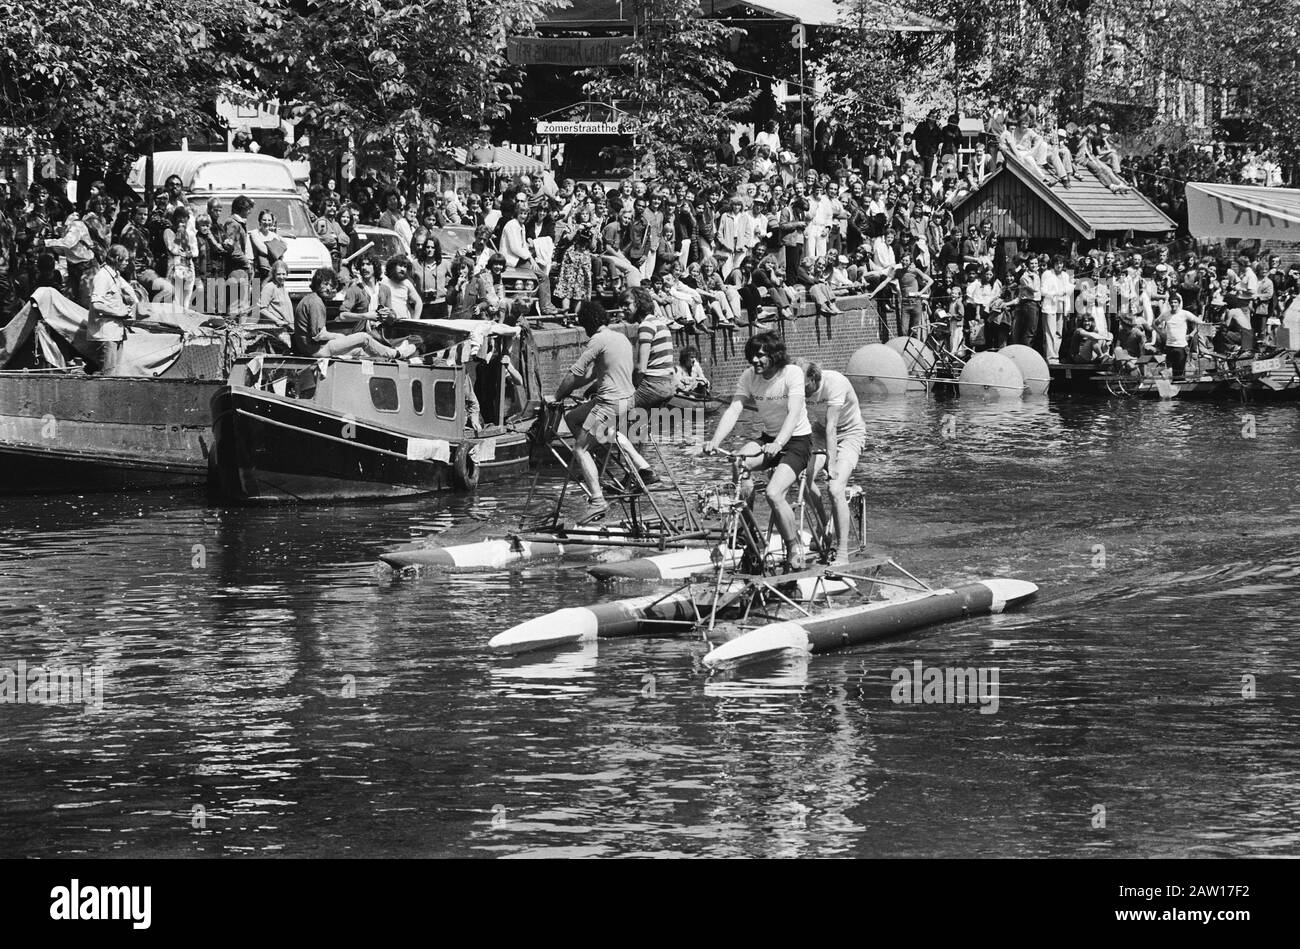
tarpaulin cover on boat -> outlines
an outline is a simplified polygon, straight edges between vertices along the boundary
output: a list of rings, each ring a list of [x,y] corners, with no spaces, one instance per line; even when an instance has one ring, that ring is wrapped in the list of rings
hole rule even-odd
[[[87,336],[87,310],[52,288],[37,288],[28,301],[0,331],[0,368],[15,368],[10,363],[20,363],[19,354],[35,350],[43,366],[66,367],[65,352],[69,351],[93,362],[96,358],[95,345]],[[147,317],[129,323],[120,363],[112,375],[139,377],[155,377],[168,374],[186,349],[196,347],[223,347],[228,332],[201,326],[209,317],[168,304],[154,303]]]
[[[1198,239],[1240,238],[1273,241],[1300,241],[1300,189],[1291,189],[1195,182],[1187,182],[1186,190],[1189,230]]]

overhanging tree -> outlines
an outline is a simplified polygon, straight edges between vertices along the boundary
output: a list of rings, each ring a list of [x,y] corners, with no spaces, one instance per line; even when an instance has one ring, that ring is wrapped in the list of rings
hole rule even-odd
[[[0,0],[0,125],[12,145],[51,148],[75,159],[106,163],[148,150],[156,140],[190,134],[213,127],[212,103],[218,98],[249,98],[255,66],[244,54],[257,37],[279,27],[278,4],[264,0],[171,0],[166,5],[148,0],[117,0],[110,4],[89,0]]]
[[[869,144],[880,134],[882,123],[895,123],[901,118],[902,98],[919,90],[934,90],[949,104],[954,83],[949,50],[952,35],[945,32],[895,31],[879,28],[880,6],[877,0],[844,0],[839,26],[819,29],[809,51],[822,84],[821,106],[838,119],[850,140],[857,148]]]
[[[1236,137],[1277,150],[1285,164],[1300,165],[1300,125],[1295,116],[1295,103],[1300,100],[1300,0],[1092,0],[1088,13],[1119,25],[1113,39],[1153,77],[1160,74],[1206,85],[1214,99],[1226,94],[1236,127]]]
[[[621,56],[621,65],[590,70],[585,90],[589,98],[614,103],[631,114],[642,171],[682,177],[696,186],[705,184],[704,170],[717,144],[719,132],[731,132],[733,116],[749,107],[748,98],[724,100],[723,94],[734,67],[727,55],[728,43],[744,31],[704,17],[696,0],[644,0],[635,6],[639,27],[634,40]]]
[[[294,0],[294,8],[260,50],[262,84],[275,90],[297,119],[337,139],[352,139],[360,146],[394,147],[411,159],[438,147],[469,144],[485,124],[507,112],[518,76],[505,58],[506,36],[533,32],[536,19],[560,3],[555,0]]]

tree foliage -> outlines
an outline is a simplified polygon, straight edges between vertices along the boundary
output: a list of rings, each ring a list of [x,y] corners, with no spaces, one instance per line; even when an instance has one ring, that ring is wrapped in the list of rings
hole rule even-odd
[[[179,136],[213,128],[213,101],[275,97],[314,133],[409,148],[469,143],[482,127],[510,110],[519,73],[505,59],[506,36],[531,33],[537,21],[563,0],[99,0],[0,0],[0,144],[32,143],[91,161],[133,155]],[[1105,32],[1105,56],[1116,50],[1134,68],[1122,80],[1151,103],[1164,76],[1205,84],[1214,100],[1226,96],[1242,106],[1230,130],[1233,137],[1275,147],[1286,162],[1300,164],[1300,124],[1294,120],[1294,103],[1300,100],[1300,0],[928,0],[923,12],[954,25],[954,34],[875,32],[881,0],[843,0],[844,26],[814,30],[805,57],[827,91],[824,103],[854,135],[870,137],[880,119],[897,119],[897,102],[927,88],[945,102],[958,87],[978,104],[991,94],[1052,104],[1064,118],[1082,118],[1098,75],[1098,30]],[[704,16],[696,0],[630,0],[638,34],[618,66],[588,71],[586,94],[632,113],[642,157],[658,168],[699,169],[707,160],[720,132],[750,105],[734,72],[731,56],[744,31]]]
[[[730,132],[733,115],[749,107],[747,99],[724,101],[723,92],[734,67],[727,54],[729,42],[744,31],[704,17],[696,0],[645,0],[640,9],[644,16],[634,42],[622,53],[620,66],[589,70],[585,91],[591,99],[613,103],[633,117],[639,161],[663,174],[670,169],[689,178],[699,176],[699,170],[709,161],[720,131]]]
[[[1149,125],[1161,97],[1176,79],[1205,86],[1212,104],[1228,98],[1232,127],[1218,130],[1234,138],[1276,148],[1286,162],[1300,163],[1300,124],[1294,120],[1294,103],[1300,99],[1300,0],[1034,0],[937,0],[932,13],[955,24],[958,77],[981,98],[994,94],[1053,106],[1064,119],[1091,120],[1098,101],[1119,112],[1108,119],[1114,124],[1126,115],[1140,126]]]
[[[1229,112],[1241,111],[1236,120],[1236,135],[1248,141],[1275,148],[1287,163],[1300,163],[1300,125],[1295,118],[1295,103],[1300,100],[1300,0],[1102,0],[1093,0],[1088,13],[1117,25],[1111,32],[1112,40],[1152,78],[1160,74],[1206,85],[1214,98],[1228,98]]]
[[[280,24],[276,5],[262,0],[171,0],[166,5],[149,0],[0,0],[0,126],[9,145],[30,142],[91,160],[145,151],[156,136],[186,135],[214,123],[209,105],[219,96],[236,99],[248,97],[255,66],[244,54],[252,35],[271,32]]]
[[[299,118],[320,129],[343,136],[354,135],[360,143],[395,142],[400,146],[467,143],[483,125],[508,110],[515,77],[505,57],[506,35],[531,33],[538,17],[560,4],[558,0],[297,0],[276,32],[266,37],[260,51],[262,84],[278,93]]]
[[[220,0],[111,0],[0,0],[0,124],[14,144],[35,141],[81,159],[136,154],[162,141],[214,126],[213,104],[219,97],[239,102],[274,97],[312,128],[369,141],[460,144],[509,107],[514,77],[505,57],[506,35],[532,32],[535,19],[563,0]]]
[[[851,140],[858,145],[870,144],[879,133],[881,124],[898,122],[903,116],[905,102],[928,90],[952,107],[953,76],[948,48],[952,38],[949,33],[899,32],[876,30],[879,14],[878,0],[844,0],[840,27],[822,29],[809,50],[823,87],[822,108],[837,117]],[[927,112],[932,101],[922,105]]]

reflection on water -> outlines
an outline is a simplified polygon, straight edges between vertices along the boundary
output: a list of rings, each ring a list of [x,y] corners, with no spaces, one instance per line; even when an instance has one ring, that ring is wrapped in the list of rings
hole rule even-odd
[[[578,647],[502,658],[492,665],[490,672],[496,695],[507,698],[536,697],[551,696],[556,698],[593,692],[593,685],[580,681],[595,678],[598,658],[598,643],[590,642]]]
[[[792,692],[804,688],[808,683],[808,675],[811,656],[785,656],[735,669],[715,672],[706,681],[704,694],[717,698],[750,697],[789,697]]]
[[[377,551],[416,542],[480,538],[512,525],[528,483],[495,486],[482,494],[383,505],[219,510],[194,494],[0,499],[1,665],[103,666],[104,707],[0,703],[0,839],[9,854],[751,855],[800,856],[1294,854],[1300,841],[1294,736],[1300,723],[1292,613],[1300,567],[1294,461],[1300,426],[1295,407],[1077,401],[1016,403],[910,399],[868,406],[871,436],[858,476],[871,502],[873,537],[920,577],[952,583],[995,574],[1035,579],[1043,593],[1028,611],[945,626],[844,654],[778,661],[722,676],[707,676],[698,638],[614,641],[511,659],[488,654],[487,638],[528,615],[643,591],[596,588],[579,565],[546,564],[493,576],[396,575],[375,563]],[[890,670],[919,661],[927,667],[997,667],[1002,700],[995,716],[970,705],[893,705]],[[719,464],[669,449],[691,485],[719,479]],[[1242,438],[1244,414],[1254,416],[1256,438]],[[1109,815],[1105,829],[1091,826],[1097,804]]]

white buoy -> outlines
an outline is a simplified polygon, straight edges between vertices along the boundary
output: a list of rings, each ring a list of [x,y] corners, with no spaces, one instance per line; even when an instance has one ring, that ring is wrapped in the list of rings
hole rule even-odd
[[[907,369],[910,374],[926,382],[936,361],[936,356],[930,348],[914,337],[908,336],[896,336],[885,342],[886,346],[902,355]]]
[[[1047,362],[1039,352],[1031,347],[1019,344],[1014,344],[998,350],[998,354],[1012,361],[1021,372],[1028,395],[1047,395],[1051,379]]]
[[[1014,362],[998,353],[986,351],[975,354],[963,368],[960,379],[962,396],[990,399],[1021,398],[1025,388],[1023,376]]]
[[[873,343],[862,346],[851,355],[845,369],[845,374],[852,384],[859,399],[873,399],[886,398],[906,394],[909,387],[909,381],[906,362],[898,352],[883,344]]]

